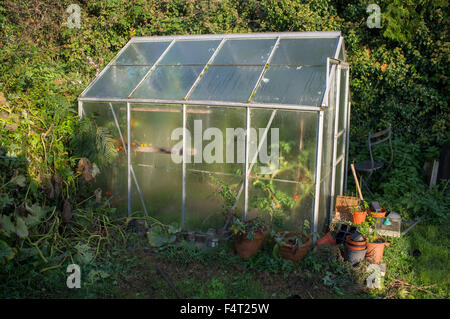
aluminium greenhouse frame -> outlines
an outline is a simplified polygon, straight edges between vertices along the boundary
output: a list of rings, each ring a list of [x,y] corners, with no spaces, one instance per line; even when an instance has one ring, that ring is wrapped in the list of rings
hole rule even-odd
[[[80,117],[84,116],[83,102],[104,102],[109,103],[114,119],[116,127],[118,128],[122,144],[127,157],[127,165],[128,215],[132,212],[131,194],[132,182],[135,186],[145,213],[149,215],[136,177],[131,162],[131,146],[130,103],[137,104],[169,105],[174,104],[182,106],[183,136],[183,149],[185,149],[186,137],[185,139],[187,105],[206,106],[239,107],[246,109],[245,160],[245,175],[234,206],[244,191],[244,218],[247,218],[249,200],[248,196],[249,174],[254,163],[254,159],[249,159],[250,108],[259,108],[272,110],[272,114],[264,134],[266,135],[277,110],[291,110],[317,113],[316,148],[314,178],[314,202],[312,219],[313,223],[313,232],[318,233],[319,215],[319,202],[321,187],[321,170],[325,112],[328,106],[332,77],[336,76],[337,87],[340,87],[342,69],[346,71],[344,106],[340,105],[340,89],[336,90],[336,99],[332,141],[332,153],[331,184],[327,222],[330,223],[334,204],[336,171],[337,165],[341,165],[341,177],[340,194],[347,182],[348,153],[350,118],[349,85],[349,64],[345,62],[345,54],[343,38],[340,32],[284,32],[280,33],[264,33],[205,35],[162,36],[156,37],[134,37],[126,44],[82,93],[78,99],[78,112]],[[261,82],[281,39],[315,38],[337,38],[335,55],[327,58],[325,88],[319,106],[288,104],[264,103],[253,102],[252,98]],[[238,102],[214,100],[188,100],[204,74],[226,41],[232,39],[256,39],[276,39],[275,43],[247,102]],[[182,40],[221,40],[218,46],[205,65],[186,95],[181,99],[139,98],[131,97],[141,84],[147,79],[170,49],[176,42]],[[167,41],[171,42],[132,91],[127,98],[91,97],[84,96],[93,85],[131,44],[143,42],[159,42]],[[115,112],[111,103],[126,103],[127,123],[127,141],[125,141],[119,126]],[[187,152],[183,152],[182,161],[182,227],[184,228],[186,216],[186,162]],[[338,139],[343,135],[345,141],[341,155],[337,159],[337,151]],[[339,110],[344,107],[344,127],[338,131]],[[255,156],[257,156],[261,147],[260,143]]]

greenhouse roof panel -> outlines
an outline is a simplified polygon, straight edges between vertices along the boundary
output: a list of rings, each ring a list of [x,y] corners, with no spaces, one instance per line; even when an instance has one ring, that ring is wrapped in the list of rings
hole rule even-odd
[[[321,102],[321,98],[325,88],[324,84],[326,80],[326,67],[305,67],[299,66],[295,67],[287,66],[271,66],[265,73],[262,79],[261,83],[252,100],[256,102],[305,105],[319,106]]]
[[[149,77],[147,77],[144,81],[131,96],[133,98],[150,98],[173,99],[183,99],[186,95],[201,72],[204,66],[193,65],[191,66],[180,65],[175,66],[159,65],[154,70]]]
[[[150,65],[154,64],[164,51],[168,47],[170,43],[168,40],[163,42],[151,42],[131,43],[118,57],[113,64],[116,65]]]
[[[214,65],[265,65],[270,54],[275,44],[276,40],[275,38],[271,39],[255,39],[249,40],[239,39],[226,41],[212,63]]]
[[[214,53],[216,49],[220,42],[220,40],[203,40],[201,41],[179,41],[175,42],[168,52],[160,62],[159,65],[204,65],[208,62],[210,58]]]
[[[319,106],[326,87],[326,66],[328,57],[334,58],[341,57],[340,32],[289,32],[285,33],[266,33],[168,36],[156,37],[135,37],[121,50],[117,56],[86,89],[80,97],[107,101],[115,98],[128,99],[131,103],[135,99],[158,99],[170,101],[202,101],[252,103],[267,103],[306,106]]]

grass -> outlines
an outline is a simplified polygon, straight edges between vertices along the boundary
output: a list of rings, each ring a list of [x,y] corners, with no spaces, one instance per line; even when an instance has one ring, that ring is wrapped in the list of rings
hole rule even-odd
[[[316,253],[309,252],[305,259],[296,264],[272,257],[272,244],[267,242],[259,253],[249,259],[245,260],[234,254],[231,244],[207,250],[198,250],[185,243],[180,246],[168,246],[158,251],[151,251],[145,239],[130,235],[127,245],[111,248],[99,258],[89,264],[81,265],[82,273],[82,289],[67,289],[66,284],[67,274],[66,269],[68,262],[58,268],[40,272],[41,267],[36,267],[39,260],[19,266],[11,262],[0,270],[0,298],[160,298],[167,299],[178,298],[174,292],[156,269],[155,264],[164,271],[184,298],[220,298],[224,299],[237,298],[284,298],[297,295],[304,299],[331,298],[449,298],[449,251],[450,237],[448,231],[442,232],[443,226],[423,223],[418,225],[404,237],[391,239],[392,245],[385,249],[384,262],[388,266],[382,289],[370,291],[364,287],[367,276],[365,270],[366,264],[354,269],[337,257],[337,250],[322,248]]]
[[[403,237],[392,239],[392,245],[385,249],[384,260],[387,266],[387,272],[384,289],[374,292],[375,295],[383,296],[389,298],[441,298],[448,299],[450,296],[450,280],[448,275],[450,272],[450,260],[449,256],[450,240],[450,233],[445,225],[440,225],[420,223]]]

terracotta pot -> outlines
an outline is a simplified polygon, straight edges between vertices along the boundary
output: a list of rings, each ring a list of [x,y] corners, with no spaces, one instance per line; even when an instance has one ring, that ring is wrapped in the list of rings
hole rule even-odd
[[[235,238],[235,249],[238,255],[243,258],[249,258],[259,251],[262,247],[265,236],[266,237],[267,233],[261,232],[257,232],[259,233],[255,233],[255,238],[252,240],[247,239],[245,234],[239,236]]]
[[[282,242],[279,248],[278,253],[283,259],[294,261],[299,261],[305,257],[312,243],[312,238],[303,234],[298,233],[294,232],[290,232],[286,234],[285,238],[296,236],[301,236],[302,240],[302,245],[298,247],[295,245],[287,243]]]
[[[362,241],[355,241],[351,240],[352,235],[350,234],[346,236],[346,240],[345,242],[346,246],[348,244],[352,246],[353,247],[361,247],[359,248],[365,247],[367,242],[366,240]],[[352,249],[355,250],[357,249]],[[361,248],[360,250],[362,250]]]
[[[382,238],[377,238],[377,240],[381,240],[384,242],[378,243],[373,242],[371,243],[367,243],[367,247],[366,258],[369,262],[379,264],[383,258],[384,248],[390,245],[391,244],[387,242]]]
[[[358,225],[364,222],[366,218],[367,214],[367,212],[358,212],[354,211],[356,212],[352,212],[353,218],[353,223],[357,225]]]
[[[383,208],[381,212],[369,212],[370,216],[374,217],[375,218],[384,218],[386,214],[386,210],[384,209]]]
[[[335,245],[337,244],[336,241],[330,232],[327,233],[327,234],[317,241],[317,245],[321,245],[325,244],[330,245]]]

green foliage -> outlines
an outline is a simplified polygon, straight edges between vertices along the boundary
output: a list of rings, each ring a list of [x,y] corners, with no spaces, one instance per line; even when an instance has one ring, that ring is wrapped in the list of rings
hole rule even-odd
[[[346,54],[351,65],[351,91],[352,111],[350,137],[350,159],[360,160],[366,155],[366,133],[384,129],[390,122],[394,130],[394,164],[390,169],[373,177],[375,197],[386,209],[399,212],[407,219],[423,216],[435,223],[448,223],[450,202],[449,187],[445,184],[430,189],[425,185],[422,170],[424,160],[436,158],[440,148],[450,137],[450,122],[448,74],[448,0],[381,1],[382,29],[370,29],[365,26],[367,1],[286,0],[156,1],[106,1],[93,0],[80,3],[82,12],[81,29],[71,29],[64,25],[65,10],[72,1],[5,0],[0,3],[0,201],[0,254],[2,262],[7,262],[5,278],[16,278],[27,292],[26,273],[30,281],[44,282],[47,289],[54,278],[31,269],[44,263],[46,268],[61,264],[61,260],[73,257],[85,248],[96,257],[110,239],[106,231],[124,236],[121,228],[112,221],[113,209],[91,199],[93,192],[89,184],[80,181],[76,169],[77,159],[86,157],[100,166],[110,165],[118,154],[111,145],[110,128],[99,127],[88,121],[78,122],[76,98],[101,69],[107,64],[132,36],[283,31],[312,31],[341,30],[345,38]],[[269,210],[274,207],[277,216],[277,204],[286,211],[291,207],[293,194],[283,194],[261,178],[258,184],[266,195],[258,203],[260,209]],[[281,269],[288,267],[263,254],[258,254],[247,261],[263,269]],[[74,207],[71,227],[63,224],[60,217],[63,203],[67,199]],[[232,205],[233,190],[222,187],[225,213]],[[333,276],[325,272],[324,281],[333,287]],[[405,257],[399,267],[404,267],[412,261]],[[103,274],[94,272],[91,279],[102,278]],[[22,257],[22,269],[15,262]],[[30,261],[30,268],[23,266],[25,261]],[[386,152],[382,150],[377,155],[385,156]],[[422,236],[432,236],[427,231]],[[319,267],[317,262],[309,267]]]
[[[231,226],[231,230],[235,236],[240,237],[244,235],[246,239],[251,240],[255,239],[256,233],[260,233],[264,231],[266,227],[264,222],[261,218],[257,217],[245,221],[241,218],[234,216]]]
[[[151,228],[147,235],[148,239],[150,245],[154,247],[160,247],[164,245],[174,243],[176,239],[176,235],[182,230],[179,226],[174,224],[172,225],[154,224]]]
[[[75,153],[80,157],[86,157],[92,162],[98,164],[102,169],[110,165],[114,162],[118,155],[117,151],[115,150],[114,143],[111,133],[108,128],[99,126],[92,120],[88,118],[81,119],[76,126],[77,134],[74,134],[72,138],[71,143]]]

